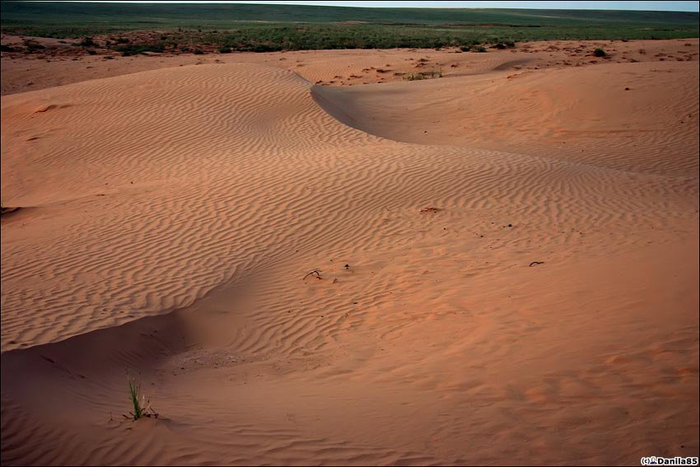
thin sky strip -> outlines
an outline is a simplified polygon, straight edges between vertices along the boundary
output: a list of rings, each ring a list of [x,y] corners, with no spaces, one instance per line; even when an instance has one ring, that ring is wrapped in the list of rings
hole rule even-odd
[[[261,4],[354,7],[387,8],[501,8],[534,9],[619,10],[644,11],[679,11],[698,12],[700,3],[693,1],[531,1],[527,2],[519,1],[258,1],[212,0],[154,0],[150,1],[138,0],[63,0],[59,2],[48,0],[29,0],[33,3],[103,3],[146,4]]]

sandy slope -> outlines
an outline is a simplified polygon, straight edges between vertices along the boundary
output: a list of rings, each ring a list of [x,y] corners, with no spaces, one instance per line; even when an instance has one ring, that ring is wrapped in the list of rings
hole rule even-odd
[[[516,75],[495,63],[474,75],[333,89],[317,86],[289,70],[253,63],[186,66],[93,80],[2,97],[2,204],[23,209],[2,217],[2,463],[74,463],[497,464],[630,464],[647,455],[698,455],[698,68],[695,62],[609,64],[566,70],[533,70]],[[161,417],[134,423],[120,418],[128,409],[126,372],[137,374]],[[304,275],[316,267],[323,279]]]

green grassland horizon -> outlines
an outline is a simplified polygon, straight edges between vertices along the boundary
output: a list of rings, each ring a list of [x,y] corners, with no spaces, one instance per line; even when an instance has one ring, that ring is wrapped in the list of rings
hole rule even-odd
[[[35,3],[2,1],[0,26],[4,34],[61,38],[89,38],[93,36],[148,31],[160,32],[157,38],[141,43],[120,44],[121,49],[147,47],[154,51],[195,49],[199,45],[219,48],[221,52],[363,48],[433,48],[449,46],[472,47],[476,44],[510,44],[516,42],[546,40],[617,40],[695,38],[699,36],[699,14],[694,12],[588,10],[368,8],[289,5],[232,4],[116,4],[94,3]]]

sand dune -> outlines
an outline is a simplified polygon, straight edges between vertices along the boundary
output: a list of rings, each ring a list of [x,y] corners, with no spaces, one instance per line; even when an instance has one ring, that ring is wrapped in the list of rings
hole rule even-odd
[[[698,126],[698,100],[687,97],[697,92],[698,68],[675,62],[658,63],[610,64],[580,69],[552,70],[548,73],[525,71],[506,74],[486,73],[479,78],[473,77],[391,83],[384,86],[314,87],[318,102],[335,117],[347,124],[367,132],[395,140],[421,144],[454,145],[553,157],[627,171],[694,176],[698,170],[695,130]],[[683,76],[677,80],[663,79],[670,74]]]
[[[310,464],[629,464],[649,455],[698,455],[698,62],[612,63],[574,69],[512,70],[513,63],[499,58],[474,73],[440,79],[331,88],[313,84],[336,72],[333,66],[305,78],[288,69],[257,63],[204,64],[152,70],[2,96],[2,205],[23,208],[2,219],[2,455],[4,463],[89,464]],[[133,422],[121,418],[129,410],[126,372],[137,375],[161,417]]]

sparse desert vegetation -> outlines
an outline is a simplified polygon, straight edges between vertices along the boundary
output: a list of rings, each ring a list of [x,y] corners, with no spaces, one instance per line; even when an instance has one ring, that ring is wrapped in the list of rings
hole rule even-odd
[[[2,30],[6,33],[58,38],[85,38],[83,46],[113,48],[115,40],[107,38],[113,34],[131,35],[135,52],[153,46],[158,50],[181,51],[192,49],[266,52],[288,50],[418,48],[467,47],[477,51],[489,46],[500,48],[513,47],[516,42],[545,40],[636,39],[667,39],[677,37],[698,37],[697,15],[673,12],[616,12],[540,10],[523,15],[517,10],[490,9],[470,10],[431,9],[428,13],[414,9],[339,8],[316,6],[205,5],[133,5],[126,9],[114,4],[88,4],[54,3],[49,12],[38,3],[2,2]],[[159,31],[148,35],[134,33],[149,30]],[[120,37],[115,44],[122,44],[126,37]],[[255,20],[265,16],[264,24]]]

